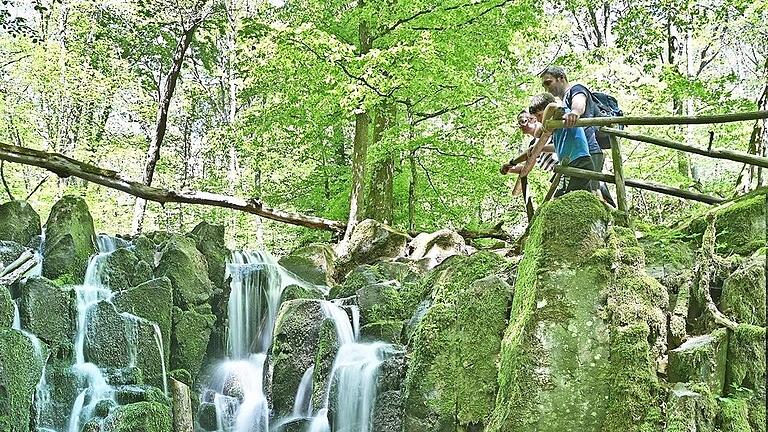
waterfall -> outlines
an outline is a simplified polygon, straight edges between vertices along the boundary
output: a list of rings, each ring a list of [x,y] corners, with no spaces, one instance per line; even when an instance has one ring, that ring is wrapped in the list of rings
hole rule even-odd
[[[333,422],[335,430],[347,432],[368,432],[376,395],[376,379],[379,366],[386,359],[385,355],[389,345],[384,343],[361,344],[357,343],[350,343],[341,346],[335,360],[331,376],[339,389],[344,389],[337,392],[336,408]]]
[[[292,415],[295,417],[311,417],[311,407],[312,385],[314,370],[314,365],[308,368],[303,375],[296,396]]]
[[[152,323],[154,339],[157,345],[159,352],[161,363],[162,377],[164,394],[168,397],[167,376],[165,363],[164,352],[164,347],[162,339],[162,334],[158,324]]]
[[[12,324],[12,329],[19,330],[21,330],[20,316],[18,304],[16,300],[13,301],[14,312]]]

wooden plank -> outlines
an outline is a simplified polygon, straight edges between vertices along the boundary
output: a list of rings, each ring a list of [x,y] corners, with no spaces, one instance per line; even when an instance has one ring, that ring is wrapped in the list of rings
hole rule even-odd
[[[653,182],[625,178],[624,181],[627,186],[647,190],[681,198],[693,200],[713,205],[722,203],[726,201],[725,199],[698,193],[691,192]],[[610,183],[614,183],[615,179],[613,175],[598,173],[593,171],[580,169],[569,167],[555,166],[555,172],[570,176],[581,177],[594,180],[598,180]]]
[[[612,158],[617,196],[617,202],[618,210],[623,213],[627,227],[630,225],[628,209],[626,199],[626,190],[623,171],[623,162],[620,149],[619,139],[615,135],[610,135],[609,137],[611,145]]]
[[[527,177],[520,177],[522,185],[522,190],[523,198],[525,205],[526,213],[529,224],[533,220],[534,212],[533,200],[529,190],[528,185]]]
[[[759,166],[764,168],[768,168],[768,158],[734,150],[714,149],[710,150],[692,146],[665,139],[652,137],[628,132],[614,128],[602,127],[601,131],[614,136],[648,143],[686,152],[693,153],[714,158],[723,159]]]
[[[768,111],[751,112],[722,115],[694,116],[641,116],[607,117],[583,118],[576,121],[574,127],[599,126],[609,126],[614,124],[633,125],[671,125],[694,124],[710,124],[757,120],[768,118]],[[544,122],[548,129],[562,128],[564,124],[563,120],[549,120]]]

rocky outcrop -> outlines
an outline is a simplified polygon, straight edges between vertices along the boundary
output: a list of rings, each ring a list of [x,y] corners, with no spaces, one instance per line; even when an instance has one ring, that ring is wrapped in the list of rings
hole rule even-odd
[[[75,291],[69,287],[60,287],[53,282],[43,277],[29,277],[20,284],[19,312],[22,328],[31,332],[54,349],[58,347],[71,347],[76,327]]]
[[[8,287],[0,284],[0,330],[12,327],[15,313],[14,310],[14,301],[11,297],[10,291]]]
[[[432,305],[414,331],[410,347],[410,360],[405,387],[405,409],[404,430],[408,432],[423,431],[454,431],[457,424],[462,428],[481,428],[494,406],[497,386],[497,356],[500,350],[502,334],[507,322],[508,304],[511,298],[511,287],[494,275],[503,271],[506,264],[502,258],[492,253],[482,252],[468,257],[455,257],[443,264],[426,277],[426,282],[431,288]]]
[[[336,262],[337,258],[333,248],[326,244],[313,244],[299,248],[293,251],[279,260],[279,264],[303,280],[316,285],[334,286],[335,282],[333,276],[336,270]]]
[[[728,317],[738,323],[762,326],[766,325],[766,263],[768,259],[765,249],[761,253],[757,253],[744,262],[736,271],[730,274],[724,282],[721,297],[719,301],[719,309]]]
[[[710,334],[693,337],[677,348],[670,351],[669,356],[668,376],[670,382],[677,383],[694,382],[707,384],[712,394],[718,395],[722,394],[725,383],[727,348],[727,334],[726,329],[719,329]]]
[[[392,281],[397,281],[402,285],[407,285],[415,283],[420,279],[421,275],[420,271],[417,267],[410,263],[398,262],[381,262],[371,265],[365,264],[357,267],[348,274],[342,283],[330,289],[328,297],[331,299],[343,298],[355,295],[359,289],[363,288],[370,285]]]
[[[171,432],[173,425],[170,407],[157,402],[140,402],[118,407],[105,419],[102,432]]]
[[[345,253],[340,254],[337,270],[337,279],[343,279],[349,271],[362,264],[372,264],[379,261],[390,261],[405,254],[407,244],[409,237],[404,233],[395,230],[372,219],[368,219],[357,224],[346,246]]]
[[[518,271],[510,322],[505,334],[498,377],[499,391],[488,431],[529,430],[550,431],[573,430],[622,430],[631,431],[656,429],[661,415],[658,400],[659,385],[656,375],[656,359],[666,351],[666,317],[664,311],[668,302],[666,289],[645,274],[642,251],[630,230],[614,230],[607,237],[609,218],[603,206],[593,195],[576,191],[543,206],[532,227]]]
[[[180,236],[175,236],[168,240],[162,251],[162,255],[155,271],[156,277],[166,277],[170,279],[173,290],[174,304],[183,310],[193,310],[196,306],[208,303],[213,293],[213,285],[208,276],[208,267],[205,257],[197,250],[194,239]]]
[[[716,207],[709,211],[707,215],[692,221],[686,229],[689,234],[700,237],[705,232],[708,217],[714,216],[717,235],[717,252],[725,255],[736,254],[747,255],[766,245],[766,213],[768,209],[768,188],[762,188],[744,196]]]
[[[455,255],[466,254],[466,247],[465,240],[459,234],[451,230],[445,229],[431,233],[422,233],[416,236],[408,245],[409,253],[407,257],[414,261],[422,261],[425,269],[431,269],[449,257]]]
[[[296,390],[304,373],[314,362],[317,350],[320,331],[325,317],[320,300],[299,299],[283,303],[278,314],[275,326],[271,355],[272,367],[272,405],[275,413],[278,417],[290,413],[295,401]]]
[[[36,385],[42,371],[42,352],[37,352],[31,340],[19,331],[10,329],[0,329],[0,431],[28,431]]]
[[[134,350],[138,339],[138,328],[133,321],[120,315],[114,305],[104,299],[88,309],[86,316],[86,329],[84,347],[85,360],[103,367],[121,368],[131,365],[131,357],[135,357],[136,353]]]
[[[96,236],[94,230],[93,221],[86,203],[82,198],[68,195],[59,200],[52,208],[45,226],[45,238],[43,268],[43,276],[53,280],[60,278],[67,283],[82,284],[90,256],[97,252]]]
[[[110,288],[114,292],[121,291],[141,284],[153,278],[153,269],[149,264],[142,260],[132,251],[126,248],[118,248],[107,256],[102,262],[103,269],[102,271],[103,277],[102,281],[105,286]]]
[[[193,310],[185,311],[174,307],[173,320],[173,329],[171,343],[171,369],[184,369],[190,373],[192,382],[196,381],[201,368],[215,320],[215,316],[209,313],[202,314]]]
[[[0,240],[15,242],[25,246],[29,245],[35,237],[41,234],[41,221],[39,216],[31,206],[25,201],[18,200],[6,202],[0,205]]]

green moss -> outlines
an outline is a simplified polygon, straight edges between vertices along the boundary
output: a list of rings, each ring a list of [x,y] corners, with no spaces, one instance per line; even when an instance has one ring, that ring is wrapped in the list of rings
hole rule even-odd
[[[295,284],[291,284],[284,289],[282,293],[282,302],[298,299],[325,299],[325,294],[319,287],[312,285],[306,285],[304,286]]]
[[[671,392],[667,405],[666,427],[664,432],[688,432],[692,431],[703,432],[715,432],[715,418],[718,412],[717,400],[710,392],[707,384],[690,384],[678,383]]]
[[[4,328],[0,333],[0,431],[27,431],[30,423],[30,414],[36,385],[42,371],[42,362],[40,357],[36,354],[31,340],[18,331]]]
[[[90,256],[97,252],[96,239],[93,222],[86,203],[82,198],[68,195],[59,200],[52,208],[48,219],[45,225],[45,243],[44,247],[43,276],[54,280],[64,275],[70,275],[75,283],[82,283]]]
[[[760,392],[765,396],[766,360],[765,344],[766,338],[766,328],[741,323],[729,337],[728,358],[726,376],[726,384],[729,391],[745,388]]]
[[[192,378],[190,372],[184,369],[175,369],[168,373],[169,378],[174,379],[187,385],[191,387],[193,383]]]
[[[693,268],[694,253],[690,243],[692,237],[681,231],[661,226],[639,223],[636,228],[643,234],[638,243],[643,249],[649,274],[653,276],[663,276]]]
[[[363,339],[367,339],[373,341],[384,341],[393,344],[400,344],[404,322],[401,320],[390,320],[388,321],[379,321],[370,323],[361,327],[360,331]]]
[[[741,399],[725,398],[718,399],[720,409],[718,423],[722,432],[752,432],[749,422],[749,408],[747,402]]]
[[[500,350],[501,335],[506,324],[507,309],[511,288],[493,274],[505,266],[504,259],[492,253],[482,252],[468,257],[453,257],[448,264],[436,268],[429,279],[432,283],[433,304],[416,329],[410,342],[412,353],[406,380],[406,431],[425,430],[453,430],[455,423],[466,428],[484,424],[494,405],[496,389],[496,354]]]
[[[184,310],[192,310],[195,306],[207,303],[213,293],[213,285],[208,276],[208,267],[205,258],[196,248],[194,240],[190,238],[176,236],[167,241],[162,252],[162,256],[155,271],[157,277],[165,276],[170,279],[173,289],[174,304]]]
[[[766,324],[766,256],[758,254],[749,259],[737,270],[729,275],[723,284],[723,289],[719,304],[721,311],[727,316],[738,323],[762,326]]]
[[[54,347],[67,347],[72,345],[76,325],[75,294],[74,290],[68,287],[62,288],[54,282],[42,277],[31,277],[23,281],[20,288],[21,294],[19,304],[20,317],[23,328],[33,333],[44,342]]]
[[[226,263],[229,257],[230,252],[226,247],[224,240],[225,231],[223,226],[210,224],[206,222],[202,222],[193,228],[190,235],[195,238],[197,248],[205,258],[207,263],[209,279],[218,290],[227,291],[225,276]]]
[[[335,358],[340,345],[335,324],[332,319],[326,318],[322,323],[318,334],[317,343],[314,359],[313,386],[313,393],[312,398],[313,410],[316,411],[324,407],[326,395],[326,389],[328,389],[328,382]]]
[[[0,206],[0,240],[12,241],[27,246],[37,236],[41,234],[41,221],[39,216],[29,204],[25,201],[18,200],[4,203]]]
[[[174,308],[170,363],[172,369],[185,369],[191,374],[193,382],[197,379],[207,348],[215,320],[215,316],[210,314],[200,314],[194,311],[184,311],[178,308]]]
[[[6,328],[10,328],[12,325],[14,317],[14,305],[9,288],[7,286],[0,284],[0,329]]]
[[[768,188],[764,188],[719,206],[709,212],[716,214],[716,231],[717,235],[716,246],[717,252],[723,254],[749,254],[762,247],[766,247],[766,208],[768,208]],[[688,232],[701,236],[707,227],[706,216],[689,223]]]
[[[302,279],[313,284],[331,286],[335,285],[333,278],[336,268],[336,255],[332,247],[326,244],[313,244],[299,248],[293,251],[279,260],[279,264],[298,276]]]
[[[158,402],[139,402],[116,408],[105,420],[103,428],[104,432],[171,432],[173,427],[171,412],[170,408]]]
[[[670,351],[668,374],[670,382],[696,382],[708,384],[711,392],[716,395],[722,394],[725,382],[726,364],[728,337],[726,330],[722,328],[714,331],[710,334],[691,338],[678,348]]]

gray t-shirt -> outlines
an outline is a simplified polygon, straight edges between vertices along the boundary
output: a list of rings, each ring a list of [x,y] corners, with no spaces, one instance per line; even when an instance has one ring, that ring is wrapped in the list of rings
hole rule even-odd
[[[592,100],[590,91],[584,86],[580,84],[574,84],[565,91],[563,101],[566,107],[570,109],[572,108],[573,97],[578,94],[584,94],[586,97],[586,106],[585,111],[581,118],[592,118],[598,116],[598,109]],[[596,129],[592,126],[584,128],[590,154],[602,153],[602,150],[599,146],[595,135]]]

